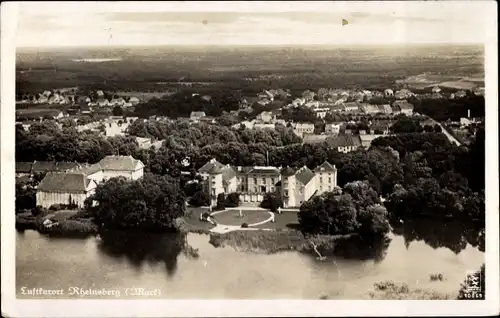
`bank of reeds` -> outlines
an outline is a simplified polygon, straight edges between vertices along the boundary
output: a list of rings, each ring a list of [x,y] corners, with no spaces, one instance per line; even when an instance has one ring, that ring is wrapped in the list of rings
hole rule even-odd
[[[52,226],[48,227],[43,225],[37,230],[41,233],[46,234],[50,236],[75,237],[85,237],[98,234],[98,229],[97,225],[93,223],[91,219],[67,219],[58,222]]]
[[[38,213],[36,216],[31,213],[16,214],[16,221],[15,225],[17,230],[21,231],[28,230],[35,230],[43,234],[51,236],[76,237],[95,235],[98,231],[98,227],[93,223],[91,218],[83,218],[78,214],[65,218],[60,216],[54,219],[51,225],[44,224],[44,220],[52,218],[46,217],[52,213],[47,211],[43,213]]]
[[[375,290],[369,293],[369,297],[372,299],[381,300],[448,300],[455,299],[456,295],[447,294],[438,292],[433,290],[416,288],[414,289],[409,288],[407,284],[403,283],[398,283],[391,281],[384,281],[374,284]]]
[[[235,231],[223,234],[210,233],[210,243],[216,247],[231,247],[239,251],[249,252],[254,252],[275,253],[285,251],[315,252],[315,248],[323,256],[331,253],[338,241],[347,239],[352,235],[326,236],[328,235],[306,236],[299,231],[291,230],[275,230],[271,231],[265,230],[256,230],[254,231]]]

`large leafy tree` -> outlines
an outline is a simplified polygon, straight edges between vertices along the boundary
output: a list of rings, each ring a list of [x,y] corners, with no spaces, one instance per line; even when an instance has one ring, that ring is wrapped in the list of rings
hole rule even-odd
[[[99,184],[95,192],[86,202],[86,207],[94,218],[98,225],[107,228],[117,228],[121,229],[126,228],[152,230],[171,230],[175,229],[174,219],[184,216],[185,210],[184,195],[180,188],[178,181],[167,176],[162,176],[147,174],[141,179],[133,181],[129,181],[123,178],[113,178],[104,183]]]

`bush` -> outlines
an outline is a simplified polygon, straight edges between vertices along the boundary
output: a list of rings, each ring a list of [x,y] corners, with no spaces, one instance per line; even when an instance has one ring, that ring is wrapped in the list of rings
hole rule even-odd
[[[264,196],[263,200],[260,205],[261,208],[272,210],[270,211],[275,212],[277,211],[279,207],[283,207],[283,203],[282,199],[280,195],[276,193],[266,193]]]
[[[217,197],[217,209],[222,210],[226,209],[225,208],[225,205],[226,201],[224,193],[220,193]]]
[[[210,199],[208,195],[205,191],[201,190],[197,192],[190,198],[190,199],[188,203],[192,206],[196,207],[205,206],[209,205],[209,201]]]
[[[38,227],[38,223],[36,217],[32,215],[27,213],[22,213],[24,214],[20,214],[16,215],[16,222],[15,224],[16,230],[22,231],[27,230],[36,230]]]
[[[41,217],[49,214],[53,212],[48,209],[41,207],[43,206],[38,206],[33,210],[32,214],[37,217]]]
[[[229,194],[228,195],[225,200],[225,207],[238,207],[240,204],[240,197],[239,193],[234,192]]]
[[[433,281],[443,281],[444,279],[444,278],[443,274],[439,273],[440,274],[431,274],[430,276],[430,280]]]

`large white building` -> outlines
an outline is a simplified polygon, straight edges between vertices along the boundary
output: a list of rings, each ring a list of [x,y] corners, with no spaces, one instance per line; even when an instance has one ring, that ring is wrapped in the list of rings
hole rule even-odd
[[[82,207],[86,198],[93,194],[97,185],[95,181],[89,178],[84,173],[65,173],[49,172],[46,175],[37,187],[36,200],[37,206],[48,208],[56,204],[75,204],[79,207]]]
[[[91,195],[99,183],[114,177],[124,177],[131,180],[136,180],[142,177],[144,165],[140,160],[135,159],[131,156],[107,156],[98,163],[93,165],[64,172],[49,172],[40,183],[37,189],[36,199],[37,205],[48,208],[55,204],[67,204],[74,203],[79,207],[83,206],[84,200]]]
[[[234,167],[230,165],[224,165],[213,159],[208,162],[198,171],[205,181],[205,188],[208,192],[211,199],[211,205],[216,205],[217,201],[217,196],[222,193],[227,194],[235,192],[240,193],[240,200],[245,203],[260,204],[264,197],[265,193],[280,193],[283,199],[284,207],[296,207],[308,200],[315,194],[319,194],[328,191],[332,191],[337,184],[337,170],[335,166],[325,162],[313,170],[311,170],[305,166],[300,168],[293,168],[289,167],[283,168],[265,166],[243,167]]]

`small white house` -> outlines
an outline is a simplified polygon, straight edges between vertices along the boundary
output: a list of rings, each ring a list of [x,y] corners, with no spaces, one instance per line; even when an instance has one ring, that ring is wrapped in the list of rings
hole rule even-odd
[[[109,179],[115,177],[126,177],[127,179],[136,180],[142,177],[143,175],[144,164],[140,160],[136,159],[131,156],[107,156],[99,162],[100,167],[101,167],[104,180]]]

